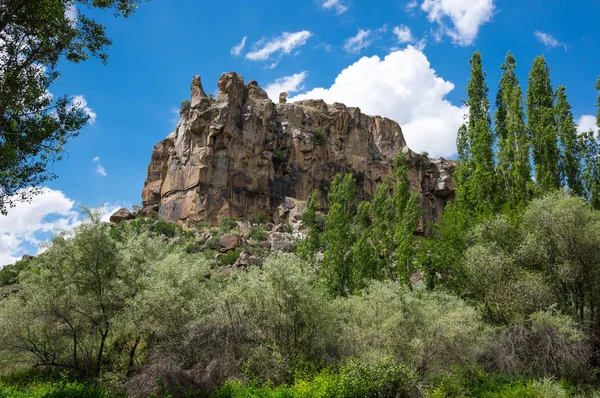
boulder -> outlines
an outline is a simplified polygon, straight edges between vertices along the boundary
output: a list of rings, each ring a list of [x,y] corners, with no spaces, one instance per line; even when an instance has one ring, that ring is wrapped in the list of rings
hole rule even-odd
[[[135,217],[129,210],[125,208],[121,208],[115,212],[111,215],[109,221],[114,224],[119,224],[124,221],[131,220],[135,219]]]
[[[241,237],[237,235],[225,235],[227,236],[223,236],[220,240],[221,252],[226,252],[232,250],[234,250],[240,246],[242,242],[241,241]]]

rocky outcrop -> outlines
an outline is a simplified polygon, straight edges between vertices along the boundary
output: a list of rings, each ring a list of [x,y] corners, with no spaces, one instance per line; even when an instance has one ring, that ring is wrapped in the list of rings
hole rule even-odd
[[[192,104],[181,111],[181,119],[175,131],[154,147],[142,195],[144,209],[154,209],[166,220],[190,225],[202,221],[215,224],[225,217],[248,219],[263,213],[276,224],[286,217],[298,219],[303,203],[313,191],[319,192],[318,203],[322,208],[327,208],[326,187],[337,172],[351,172],[357,175],[359,196],[366,199],[373,195],[378,184],[392,174],[392,162],[398,151],[402,151],[408,159],[410,184],[420,195],[424,212],[423,222],[437,219],[446,204],[454,196],[453,161],[434,159],[413,152],[407,147],[400,126],[388,118],[364,115],[357,107],[348,107],[341,103],[327,104],[321,100],[308,100],[288,103],[283,94],[275,105],[255,80],[245,84],[243,78],[235,73],[224,73],[218,81],[219,94],[215,100],[205,95],[199,76],[192,79]]]

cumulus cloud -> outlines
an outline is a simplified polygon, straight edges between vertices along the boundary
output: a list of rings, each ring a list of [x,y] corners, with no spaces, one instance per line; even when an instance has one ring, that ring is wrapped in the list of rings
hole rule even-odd
[[[358,34],[346,40],[344,46],[345,51],[352,53],[357,53],[371,45],[372,41],[371,39],[372,31],[368,30],[359,29]]]
[[[74,201],[65,196],[61,191],[43,188],[41,193],[33,197],[30,203],[26,202],[18,202],[14,208],[9,209],[8,215],[1,218],[0,227],[0,266],[14,262],[25,253],[25,244],[37,246],[44,239],[40,235],[48,235],[54,231],[72,228],[78,222],[79,216],[74,209]]]
[[[592,115],[581,115],[577,122],[578,128],[577,130],[579,134],[590,131],[596,131],[597,129],[596,121],[596,117]]]
[[[84,96],[82,95],[75,95],[73,98],[72,102],[73,106],[85,110],[83,111],[87,114],[89,118],[88,123],[93,124],[95,123],[97,116],[97,115],[92,108],[88,107],[88,103]]]
[[[564,47],[565,51],[567,50],[567,46],[563,43],[559,41],[554,37],[551,34],[542,32],[536,30],[534,33],[535,37],[545,46],[551,48],[559,47]]]
[[[244,48],[246,44],[247,36],[244,36],[241,42],[238,44],[232,47],[231,52],[232,55],[235,56],[239,56]]]
[[[304,89],[303,83],[308,74],[305,70],[303,72],[280,78],[275,80],[275,82],[268,84],[265,88],[265,90],[272,101],[277,101],[280,93],[285,92],[290,93],[297,92]]]
[[[340,0],[325,0],[327,1],[323,2],[322,7],[326,9],[331,9],[335,10],[336,14],[341,14],[347,11],[348,7],[348,6],[344,5]]]
[[[93,158],[94,168],[94,172],[99,175],[103,177],[106,177],[107,175],[106,169],[104,167],[100,162],[100,158],[97,156]]]
[[[463,46],[467,46],[472,44],[477,36],[481,26],[492,19],[495,7],[494,0],[424,0],[420,8],[427,13],[429,21],[435,23],[439,26],[439,36],[446,35],[450,37],[454,43]]]
[[[40,254],[45,247],[38,248],[43,243],[51,238],[52,234],[62,231],[67,231],[79,225],[84,220],[74,200],[70,199],[61,191],[43,187],[40,194],[33,197],[31,202],[17,202],[16,206],[9,209],[7,216],[0,216],[0,268],[4,265],[11,264],[21,258],[23,254]],[[119,208],[124,206],[116,204],[105,204],[93,209],[103,221],[108,221],[110,215]]]
[[[401,26],[394,27],[393,32],[397,39],[399,43],[409,43],[414,41],[411,30],[408,26],[402,25]]]
[[[359,106],[364,113],[388,117],[400,123],[409,147],[416,152],[427,151],[433,156],[451,156],[456,153],[456,133],[463,121],[463,116],[468,110],[464,107],[457,107],[445,98],[454,88],[454,84],[438,76],[423,53],[410,44],[405,49],[392,52],[383,59],[376,56],[362,58],[342,71],[329,88],[316,88],[290,99],[292,101],[307,99],[324,99],[327,103],[342,102],[349,106]]]
[[[253,45],[253,50],[246,54],[246,58],[255,61],[264,61],[270,59],[273,55],[282,56],[291,52],[295,49],[304,45],[313,34],[310,32],[306,30],[292,33],[290,32],[283,32],[280,36],[269,39],[264,38]]]

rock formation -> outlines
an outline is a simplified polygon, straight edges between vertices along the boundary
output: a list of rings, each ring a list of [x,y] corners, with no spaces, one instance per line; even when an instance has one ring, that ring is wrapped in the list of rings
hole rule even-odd
[[[199,76],[192,78],[192,103],[181,111],[181,119],[175,131],[154,147],[142,196],[144,209],[156,211],[168,221],[191,225],[201,221],[217,224],[224,217],[247,219],[262,213],[275,223],[282,222],[285,217],[299,217],[303,203],[313,191],[319,192],[318,204],[323,208],[327,207],[325,189],[337,172],[351,172],[358,176],[359,197],[367,199],[373,195],[378,184],[391,176],[393,160],[398,151],[403,151],[408,161],[410,184],[420,195],[424,213],[423,222],[437,219],[446,203],[454,197],[453,161],[431,158],[413,152],[407,147],[400,126],[388,118],[364,115],[357,107],[348,107],[341,103],[327,104],[321,100],[308,100],[289,103],[282,94],[278,104],[273,103],[255,80],[245,84],[243,78],[235,73],[224,73],[218,81],[219,94],[216,99],[208,98],[203,89]]]

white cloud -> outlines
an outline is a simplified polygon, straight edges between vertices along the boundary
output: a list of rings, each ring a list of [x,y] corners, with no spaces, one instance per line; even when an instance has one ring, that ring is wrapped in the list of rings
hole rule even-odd
[[[340,0],[326,0],[322,5],[323,8],[330,9],[334,9],[336,13],[337,14],[341,14],[347,11],[348,7],[347,5],[342,4]]]
[[[246,58],[255,61],[263,61],[268,60],[271,56],[288,54],[298,47],[303,46],[312,35],[311,32],[305,30],[293,33],[287,32],[283,32],[280,36],[269,39],[264,38],[253,45],[253,51],[246,54]]]
[[[440,29],[438,39],[444,34],[450,37],[454,43],[464,46],[472,45],[477,36],[481,26],[492,19],[495,7],[494,0],[424,0],[421,6],[422,10],[428,13],[428,18],[430,22],[438,23]],[[451,21],[452,27],[448,27],[447,20]]]
[[[362,50],[368,47],[373,42],[370,39],[372,32],[371,30],[367,30],[359,29],[358,34],[350,38],[345,41],[344,48],[347,52],[352,53],[358,53]]]
[[[246,43],[247,37],[248,36],[244,36],[241,42],[233,47],[232,46],[231,53],[234,56],[239,56],[244,48]]]
[[[85,221],[74,201],[66,196],[62,191],[42,187],[40,194],[33,197],[31,202],[17,202],[15,207],[8,209],[8,216],[0,216],[0,268],[5,265],[10,264],[21,258],[23,254],[39,254],[47,248],[47,242],[54,233],[70,230]],[[119,208],[130,206],[111,203],[93,209],[100,217],[102,221],[108,221],[110,216]]]
[[[33,197],[30,203],[26,202],[18,202],[14,208],[9,208],[7,216],[0,216],[0,266],[12,263],[23,255],[26,249],[22,245],[37,246],[44,239],[41,235],[46,235],[46,240],[49,234],[57,230],[70,229],[78,223],[79,215],[74,209],[74,201],[68,198],[60,191],[44,188],[41,193]]]
[[[418,5],[418,1],[416,0],[412,0],[407,4],[405,9],[406,9],[407,12],[410,12],[415,9]]]
[[[88,123],[93,124],[95,123],[97,116],[93,109],[90,108],[87,101],[83,95],[75,95],[73,98],[72,102],[73,106],[84,110],[84,111],[88,116],[89,118]]]
[[[398,42],[403,43],[409,43],[414,41],[411,30],[408,26],[403,25],[399,26],[398,26],[393,29],[393,33],[396,35]]]
[[[560,47],[558,46],[564,47],[565,51],[567,50],[567,46],[563,43],[559,41],[550,34],[542,32],[536,30],[534,33],[535,37],[545,46],[551,48]]]
[[[463,116],[468,110],[464,107],[457,107],[444,98],[454,89],[454,84],[436,75],[425,55],[410,44],[407,48],[393,52],[382,59],[376,56],[362,58],[342,71],[330,88],[316,88],[289,100],[294,101],[305,99],[324,99],[327,103],[342,102],[349,106],[359,106],[364,113],[388,117],[400,123],[409,147],[416,152],[427,151],[433,156],[451,156],[456,153],[456,133],[463,121]]]
[[[577,122],[578,128],[577,130],[579,134],[590,131],[596,131],[597,129],[596,121],[596,117],[592,115],[582,115],[578,120]]]
[[[95,167],[94,170],[95,173],[103,177],[106,177],[107,175],[106,169],[104,167],[100,162],[100,158],[97,156],[93,158],[93,162]]]
[[[278,101],[279,95],[280,93],[285,92],[290,93],[297,92],[304,89],[303,82],[308,74],[305,70],[303,72],[295,74],[290,76],[286,76],[278,79],[274,82],[267,85],[265,89],[269,97],[273,101]]]

